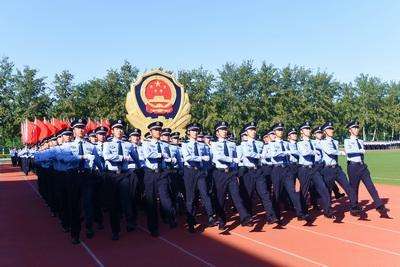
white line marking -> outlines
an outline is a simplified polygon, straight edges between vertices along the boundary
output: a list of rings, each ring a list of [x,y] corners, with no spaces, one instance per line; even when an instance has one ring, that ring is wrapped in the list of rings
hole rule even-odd
[[[348,223],[361,226],[372,228],[376,229],[390,232],[398,234],[400,234],[400,231],[390,229],[376,226],[364,224],[353,222],[345,220],[342,220],[346,223]]]
[[[194,258],[203,263],[207,266],[211,266],[214,267],[215,265],[210,263],[196,255],[190,252],[169,240],[161,236],[160,236],[157,238],[168,244],[172,246],[186,254]],[[142,226],[138,226],[141,230],[147,233],[149,233],[149,231],[143,227]]]
[[[300,227],[289,225],[286,226],[288,227],[304,231],[312,233],[318,235],[323,236],[337,240],[342,242],[347,243],[374,250],[397,256],[400,256],[400,253],[395,252],[388,250],[379,248],[365,244],[350,240],[342,238],[337,237],[329,234],[321,233],[311,230],[302,228]]]
[[[305,257],[299,255],[280,248],[276,247],[260,241],[253,239],[238,233],[231,231],[229,232],[232,234],[238,236],[242,238],[253,242],[262,246],[268,247],[269,248],[280,252],[303,260],[310,263],[314,264],[318,266],[324,266],[324,267],[329,266],[318,262],[317,262]]]
[[[81,245],[96,263],[99,267],[105,267],[105,265],[101,262],[87,245],[82,241],[81,240]],[[37,195],[40,199],[41,198],[40,194],[36,188],[28,181],[26,177],[24,178],[27,183]]]
[[[99,267],[105,267],[105,266],[96,256],[88,246],[82,241],[81,240],[81,245],[84,247],[87,252],[95,261]]]

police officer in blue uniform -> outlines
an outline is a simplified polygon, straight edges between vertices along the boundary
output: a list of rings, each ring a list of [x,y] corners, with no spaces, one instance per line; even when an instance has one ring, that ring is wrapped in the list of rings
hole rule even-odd
[[[261,200],[261,201],[266,212],[266,218],[269,225],[278,221],[275,214],[271,200],[270,195],[268,191],[265,177],[261,168],[261,161],[263,149],[263,144],[261,141],[255,140],[256,134],[257,126],[255,122],[250,122],[244,126],[244,130],[247,136],[247,141],[243,141],[241,144],[242,155],[243,159],[243,165],[246,169],[246,171],[243,175],[243,182],[246,189],[247,196],[246,198],[251,202],[254,193],[256,192]],[[249,208],[253,207],[250,203]],[[251,210],[249,210],[249,211],[251,215]]]
[[[290,157],[291,151],[290,151],[288,142],[283,140],[284,128],[284,123],[278,123],[272,126],[276,136],[275,141],[270,144],[270,153],[272,162],[274,166],[271,175],[273,185],[273,189],[275,198],[275,205],[276,213],[279,220],[280,218],[280,207],[279,203],[281,199],[283,190],[285,190],[288,195],[293,206],[296,212],[296,214],[299,220],[309,220],[310,218],[309,214],[302,211],[299,195],[295,192],[295,183],[292,171],[290,167]]]
[[[140,167],[138,150],[130,142],[123,141],[124,129],[126,125],[122,118],[111,122],[111,127],[113,138],[112,140],[104,144],[103,156],[105,161],[106,170],[106,184],[108,199],[112,235],[111,240],[119,240],[121,211],[125,218],[127,224],[126,229],[128,233],[136,229],[137,220],[133,201],[137,183],[137,178],[135,170]]]
[[[323,175],[322,170],[325,164],[323,157],[323,153],[321,147],[321,143],[324,137],[324,133],[322,129],[322,126],[316,126],[313,130],[313,134],[315,138],[313,141],[313,145],[314,144],[316,149],[315,160],[315,166],[319,168],[321,175]],[[340,191],[336,183],[334,183],[330,186],[332,187],[331,191],[332,190],[336,199],[339,199],[345,196],[345,194],[340,192]],[[316,191],[312,189],[313,195],[317,195]],[[314,207],[316,207],[316,202],[313,202]],[[316,199],[313,196],[312,200]],[[330,187],[327,184],[328,188]]]
[[[196,221],[195,217],[196,213],[194,205],[197,191],[199,192],[200,196],[208,217],[208,225],[213,227],[216,223],[215,216],[210,197],[208,193],[206,177],[207,177],[207,170],[203,163],[211,161],[210,156],[207,152],[205,144],[197,141],[199,131],[201,126],[196,123],[191,123],[186,128],[189,139],[188,141],[182,144],[182,153],[184,164],[184,169],[183,180],[185,185],[188,231],[194,234]]]
[[[358,194],[360,182],[362,181],[370,195],[373,199],[376,209],[382,215],[387,217],[388,210],[385,206],[379,196],[371,177],[368,167],[364,161],[364,156],[365,152],[364,147],[363,140],[358,139],[359,131],[360,126],[358,121],[350,121],[346,126],[349,132],[350,136],[349,138],[344,140],[344,147],[347,158],[347,171],[349,178],[350,184],[353,189],[355,193],[356,200],[358,203]]]
[[[324,140],[322,140],[320,144],[323,155],[324,162],[325,164],[322,173],[329,190],[332,190],[332,186],[335,181],[339,183],[346,193],[349,198],[351,207],[350,206],[350,211],[351,215],[356,216],[360,215],[361,209],[358,205],[355,193],[353,189],[350,185],[346,175],[341,168],[338,163],[338,156],[342,154],[339,150],[339,142],[333,139],[334,131],[333,123],[329,121],[322,126],[322,130],[324,131],[326,136]]]
[[[175,220],[175,212],[170,194],[170,179],[168,169],[170,164],[176,164],[176,159],[172,158],[168,155],[166,145],[160,141],[160,138],[163,125],[161,121],[156,121],[149,124],[148,127],[151,136],[150,140],[143,143],[143,152],[145,160],[145,169],[144,180],[146,203],[147,225],[151,235],[155,237],[159,236],[157,206],[157,194],[159,195],[162,208],[168,221],[170,228],[174,228],[178,226]]]
[[[67,165],[69,180],[67,184],[67,189],[69,205],[69,212],[71,228],[72,244],[79,244],[80,242],[79,236],[81,229],[81,198],[83,198],[83,205],[86,222],[91,220],[93,216],[93,208],[90,195],[87,190],[92,186],[92,171],[95,165],[98,164],[98,156],[94,145],[85,140],[85,127],[88,120],[79,118],[72,121],[71,125],[75,138],[73,142],[64,143],[62,148],[56,153],[57,160],[64,161]],[[86,229],[90,236],[91,229]]]
[[[185,188],[183,178],[183,160],[181,144],[179,143],[180,133],[178,132],[172,132],[170,135],[170,143],[169,141],[171,153],[175,155],[177,162],[174,166],[174,173],[171,179],[171,184],[172,194],[175,209],[177,213],[181,215],[186,213],[185,192]]]
[[[133,204],[134,211],[137,215],[137,210],[139,206],[143,206],[144,200],[144,185],[143,181],[144,175],[144,171],[143,169],[145,164],[144,161],[143,153],[141,143],[141,130],[137,128],[134,128],[130,131],[129,136],[129,140],[133,147],[137,150],[139,158],[139,166],[135,169],[136,177],[137,175],[137,180],[136,191],[134,195],[134,206]]]
[[[72,139],[73,132],[72,128],[67,128],[61,131],[61,141],[59,146],[54,148],[53,153],[54,157],[53,159],[54,163],[54,167],[57,171],[56,177],[56,193],[59,204],[59,208],[58,212],[60,221],[64,233],[70,232],[70,221],[71,217],[70,215],[68,193],[67,189],[69,178],[68,174],[71,170],[70,165],[66,160],[69,158],[63,158],[62,150]]]
[[[270,129],[264,133],[262,137],[264,143],[263,145],[263,149],[261,155],[261,162],[262,174],[266,180],[267,185],[267,189],[271,197],[272,195],[272,180],[271,175],[273,167],[270,150],[271,152],[270,145],[273,141],[274,142],[276,137],[274,132],[273,129]]]
[[[331,209],[329,193],[327,188],[320,173],[320,168],[314,164],[316,164],[316,156],[317,152],[316,147],[313,143],[310,138],[311,134],[311,128],[310,123],[306,120],[299,128],[301,134],[302,140],[297,143],[298,147],[299,156],[299,172],[298,170],[300,185],[301,201],[303,212],[308,212],[307,200],[308,194],[310,190],[311,185],[313,185],[321,198],[323,208],[324,216],[330,218],[334,218],[333,213]]]
[[[215,124],[215,130],[218,140],[211,144],[211,151],[215,168],[213,172],[214,184],[215,184],[217,200],[217,214],[220,220],[219,223],[219,229],[224,231],[227,219],[224,209],[225,195],[228,190],[236,208],[239,213],[240,219],[243,226],[251,225],[251,217],[245,207],[239,192],[237,164],[238,164],[240,160],[237,156],[235,142],[227,141],[228,127],[229,127],[228,123],[224,121],[221,121]]]

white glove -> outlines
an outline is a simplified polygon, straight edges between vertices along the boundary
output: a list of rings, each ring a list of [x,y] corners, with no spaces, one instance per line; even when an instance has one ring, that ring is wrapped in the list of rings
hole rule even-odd
[[[162,153],[157,153],[157,158],[160,158],[164,155]]]
[[[133,161],[131,156],[129,154],[128,156],[124,156],[123,159],[126,161]]]
[[[177,159],[176,158],[172,158],[171,161],[174,165],[177,161]]]
[[[164,160],[165,162],[169,163],[173,160],[170,158],[164,158]]]
[[[240,164],[240,159],[238,158],[233,158],[233,162],[238,164],[239,162]]]
[[[203,161],[209,161],[210,159],[210,157],[206,155],[207,156],[203,156],[201,157]]]

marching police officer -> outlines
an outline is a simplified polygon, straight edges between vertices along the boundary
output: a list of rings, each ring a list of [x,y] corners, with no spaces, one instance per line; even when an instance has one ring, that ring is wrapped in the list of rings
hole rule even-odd
[[[151,136],[150,140],[143,143],[143,152],[145,160],[145,168],[144,181],[146,202],[147,224],[151,235],[155,237],[159,236],[157,209],[157,193],[159,194],[161,205],[170,226],[170,228],[174,228],[178,225],[175,220],[175,212],[170,195],[170,190],[168,166],[170,163],[175,164],[177,159],[172,158],[168,155],[166,146],[160,139],[163,123],[159,121],[154,122],[149,124],[148,127]]]
[[[325,164],[321,147],[321,143],[324,137],[324,131],[322,130],[322,126],[318,126],[313,129],[313,134],[315,138],[313,141],[313,145],[314,144],[316,149],[315,160],[315,166],[319,168],[321,175],[323,175],[323,174],[322,170]],[[345,194],[340,192],[340,191],[336,183],[334,183],[330,186],[332,187],[331,191],[332,190],[336,199],[339,199],[345,196]],[[327,184],[326,187],[327,185],[329,189],[329,187]],[[314,193],[316,193],[315,190]]]
[[[359,131],[359,121],[351,121],[346,126],[349,132],[350,136],[349,138],[344,140],[344,147],[347,158],[347,172],[349,176],[350,185],[353,189],[355,193],[356,200],[358,203],[358,194],[360,182],[362,181],[366,187],[371,197],[373,198],[376,209],[378,212],[385,216],[389,210],[385,206],[380,198],[372,180],[368,167],[364,161],[364,153],[365,153],[363,141],[358,139]]]
[[[71,229],[72,244],[79,244],[80,242],[79,236],[81,229],[81,199],[83,196],[83,204],[86,223],[92,220],[93,214],[93,204],[88,190],[92,185],[92,171],[95,164],[98,164],[98,156],[94,145],[84,139],[85,135],[85,127],[88,120],[79,118],[71,122],[71,125],[75,139],[73,142],[64,143],[62,149],[57,152],[57,159],[61,161],[61,160],[69,164],[68,169],[69,169],[68,174],[69,180],[67,184],[67,189],[69,205],[69,212]],[[91,235],[92,230],[88,224],[87,226],[87,234]]]
[[[267,214],[266,213],[267,222],[270,224],[274,223],[278,221],[275,214],[271,200],[270,195],[267,189],[266,179],[263,174],[263,170],[261,168],[261,161],[263,148],[263,144],[261,141],[255,140],[257,127],[255,122],[251,122],[244,126],[244,130],[247,136],[247,141],[243,141],[241,145],[243,160],[243,165],[247,170],[243,176],[243,182],[246,189],[247,194],[247,198],[250,203],[254,193],[256,191],[260,199]],[[249,206],[251,209],[251,204]]]
[[[267,185],[267,189],[270,195],[271,195],[272,191],[272,182],[271,175],[273,167],[270,151],[270,144],[275,141],[276,136],[275,135],[274,130],[270,129],[263,134],[263,142],[264,140],[263,149],[261,155],[261,162],[262,174],[266,180]]]
[[[237,156],[235,143],[227,140],[228,128],[229,126],[227,122],[221,121],[216,124],[214,129],[218,138],[218,141],[211,143],[211,151],[215,168],[213,175],[217,198],[217,214],[219,217],[219,229],[224,231],[227,219],[224,209],[225,195],[228,189],[234,204],[239,214],[242,226],[246,226],[251,225],[251,217],[247,211],[240,196],[237,177],[238,177],[237,165],[240,160]]]
[[[194,204],[196,196],[196,191],[198,191],[208,216],[208,225],[213,227],[216,223],[215,216],[210,197],[208,193],[206,177],[207,177],[207,170],[203,163],[210,161],[210,155],[207,154],[206,145],[198,141],[198,134],[201,126],[196,123],[191,123],[186,128],[189,139],[188,141],[182,144],[182,154],[184,162],[184,171],[183,178],[185,186],[188,230],[191,234],[195,232],[194,228],[196,223],[195,216],[195,209]]]
[[[123,141],[124,129],[126,125],[122,118],[111,122],[111,127],[113,138],[112,140],[104,144],[103,156],[104,158],[107,171],[106,176],[106,184],[108,199],[112,235],[111,240],[119,240],[120,228],[120,220],[121,216],[119,206],[121,206],[122,211],[127,223],[126,229],[128,233],[136,229],[137,221],[136,215],[134,212],[135,208],[132,206],[137,182],[137,177],[134,170],[140,167],[138,151],[130,142]]]
[[[299,128],[301,134],[302,140],[297,143],[300,157],[299,158],[299,171],[298,171],[300,183],[301,201],[303,212],[308,212],[307,199],[308,193],[310,189],[312,183],[321,198],[323,207],[324,215],[329,218],[333,218],[333,213],[331,209],[329,193],[327,188],[320,173],[320,168],[317,166],[315,166],[316,162],[316,157],[317,151],[315,145],[310,139],[311,133],[311,128],[310,123],[306,120]]]
[[[282,195],[283,189],[285,189],[294,207],[297,216],[299,220],[309,220],[310,218],[309,214],[303,212],[301,206],[299,197],[295,190],[295,183],[292,171],[290,167],[290,162],[289,158],[291,153],[290,151],[288,142],[283,140],[284,128],[284,123],[278,123],[272,126],[276,136],[275,141],[270,144],[271,153],[270,153],[272,162],[274,166],[271,175],[273,185],[273,189],[275,198],[275,206],[278,219],[280,219],[280,207],[279,202]]]
[[[360,215],[361,209],[358,205],[355,193],[353,189],[350,185],[346,175],[338,164],[338,156],[342,154],[339,150],[339,142],[333,139],[334,131],[333,122],[328,121],[321,127],[325,134],[325,139],[321,141],[321,147],[325,164],[322,173],[327,185],[328,185],[329,190],[332,190],[332,185],[336,180],[344,190],[349,198],[351,207],[350,208],[350,213],[354,216]]]

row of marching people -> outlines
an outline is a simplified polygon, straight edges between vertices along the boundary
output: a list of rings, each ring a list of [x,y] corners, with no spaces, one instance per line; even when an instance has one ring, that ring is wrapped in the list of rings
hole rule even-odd
[[[193,233],[197,224],[197,211],[206,215],[208,227],[218,226],[220,230],[224,230],[232,207],[238,212],[242,226],[252,226],[255,203],[253,196],[257,195],[265,210],[265,219],[270,224],[280,224],[282,216],[282,202],[292,206],[298,219],[310,221],[309,202],[320,207],[325,218],[336,218],[331,206],[332,189],[340,197],[336,183],[345,191],[350,203],[350,213],[358,217],[363,210],[358,201],[358,188],[361,180],[365,184],[374,201],[377,211],[384,215],[389,211],[379,197],[364,161],[364,151],[362,141],[357,138],[359,126],[358,122],[348,123],[350,138],[345,140],[345,152],[339,151],[339,143],[333,139],[334,131],[333,124],[329,122],[312,130],[309,121],[287,133],[288,141],[284,140],[284,124],[277,123],[261,136],[263,141],[257,140],[257,125],[253,122],[243,125],[242,142],[238,145],[228,140],[229,126],[224,120],[215,125],[215,140],[211,142],[211,136],[200,136],[201,126],[196,123],[189,124],[186,129],[187,141],[180,143],[180,134],[163,127],[162,122],[156,121],[148,125],[148,137],[141,141],[141,130],[134,129],[125,135],[126,123],[121,119],[111,122],[111,138],[107,138],[108,129],[102,125],[91,133],[85,133],[86,119],[75,119],[70,128],[62,130],[52,138],[42,141],[33,154],[38,178],[39,191],[50,208],[52,215],[58,217],[64,232],[71,232],[72,242],[77,245],[80,241],[82,207],[87,238],[92,238],[97,230],[103,229],[103,215],[105,211],[109,214],[112,240],[119,240],[121,232],[121,218],[126,219],[126,232],[134,231],[138,225],[138,208],[144,208],[147,216],[147,227],[152,236],[159,236],[159,217],[172,228],[178,227],[177,218],[183,211],[186,217],[188,231]],[[341,153],[347,155],[349,180],[338,164],[338,157]],[[296,178],[300,184],[300,193],[295,190]],[[301,140],[297,142],[297,132],[301,133]],[[313,133],[315,140],[310,139]]]

